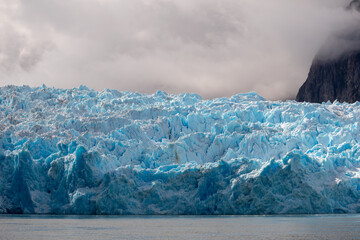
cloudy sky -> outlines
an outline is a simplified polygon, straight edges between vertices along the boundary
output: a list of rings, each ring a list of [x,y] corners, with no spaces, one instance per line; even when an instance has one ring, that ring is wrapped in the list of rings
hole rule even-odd
[[[0,86],[8,84],[38,86],[45,84],[49,87],[71,88],[83,85],[99,90],[110,88],[150,93],[160,90],[170,93],[195,92],[207,98],[230,96],[236,93],[254,91],[271,100],[294,98],[298,89],[305,80],[313,57],[328,37],[359,19],[354,12],[343,10],[350,0],[172,0],[73,0],[69,1],[51,0],[0,0]]]

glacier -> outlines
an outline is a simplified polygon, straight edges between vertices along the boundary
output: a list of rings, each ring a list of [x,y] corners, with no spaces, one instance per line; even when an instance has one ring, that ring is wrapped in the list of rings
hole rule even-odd
[[[360,213],[360,103],[346,104],[340,102],[316,104],[287,101],[269,101],[254,93],[240,94],[227,98],[204,100],[197,94],[184,94],[174,95],[159,91],[152,95],[106,89],[102,91],[91,90],[84,86],[72,89],[20,86],[6,86],[0,88],[0,213],[73,214],[304,214],[327,213]]]

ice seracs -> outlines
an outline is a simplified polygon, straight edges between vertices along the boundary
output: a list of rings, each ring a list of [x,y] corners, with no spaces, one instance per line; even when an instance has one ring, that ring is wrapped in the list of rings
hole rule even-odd
[[[314,104],[291,101],[268,101],[255,93],[241,94],[228,98],[204,100],[197,94],[172,95],[159,91],[151,95],[112,90],[108,89],[98,92],[83,86],[73,89],[38,88],[7,86],[0,89],[0,213],[106,214],[259,214],[360,212],[360,144],[360,104],[332,103]]]

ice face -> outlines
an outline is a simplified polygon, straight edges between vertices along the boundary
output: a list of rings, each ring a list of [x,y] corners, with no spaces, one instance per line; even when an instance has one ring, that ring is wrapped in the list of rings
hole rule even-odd
[[[159,91],[151,95],[111,90],[95,91],[83,86],[73,89],[38,88],[7,86],[0,89],[0,213],[106,214],[263,214],[360,212],[360,137],[360,104],[325,103],[321,104],[299,103],[293,101],[281,102],[268,101],[255,93],[239,94],[229,98],[206,100],[195,94],[172,95]]]

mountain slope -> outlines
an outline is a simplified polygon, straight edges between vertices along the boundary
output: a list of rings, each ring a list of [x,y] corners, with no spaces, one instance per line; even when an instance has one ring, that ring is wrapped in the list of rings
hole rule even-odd
[[[307,80],[301,87],[297,95],[296,100],[300,102],[305,101],[318,103],[337,100],[341,102],[345,102],[352,103],[360,100],[360,51],[352,51],[334,59],[324,60],[315,59],[311,67]]]
[[[319,103],[329,101],[335,101],[352,103],[356,101],[360,101],[360,33],[359,22],[355,22],[353,26],[348,26],[327,40],[313,61],[307,80],[300,88],[296,97],[296,100],[300,102],[305,101]],[[360,0],[352,0],[345,10],[350,12],[353,11],[357,13],[360,11]]]

